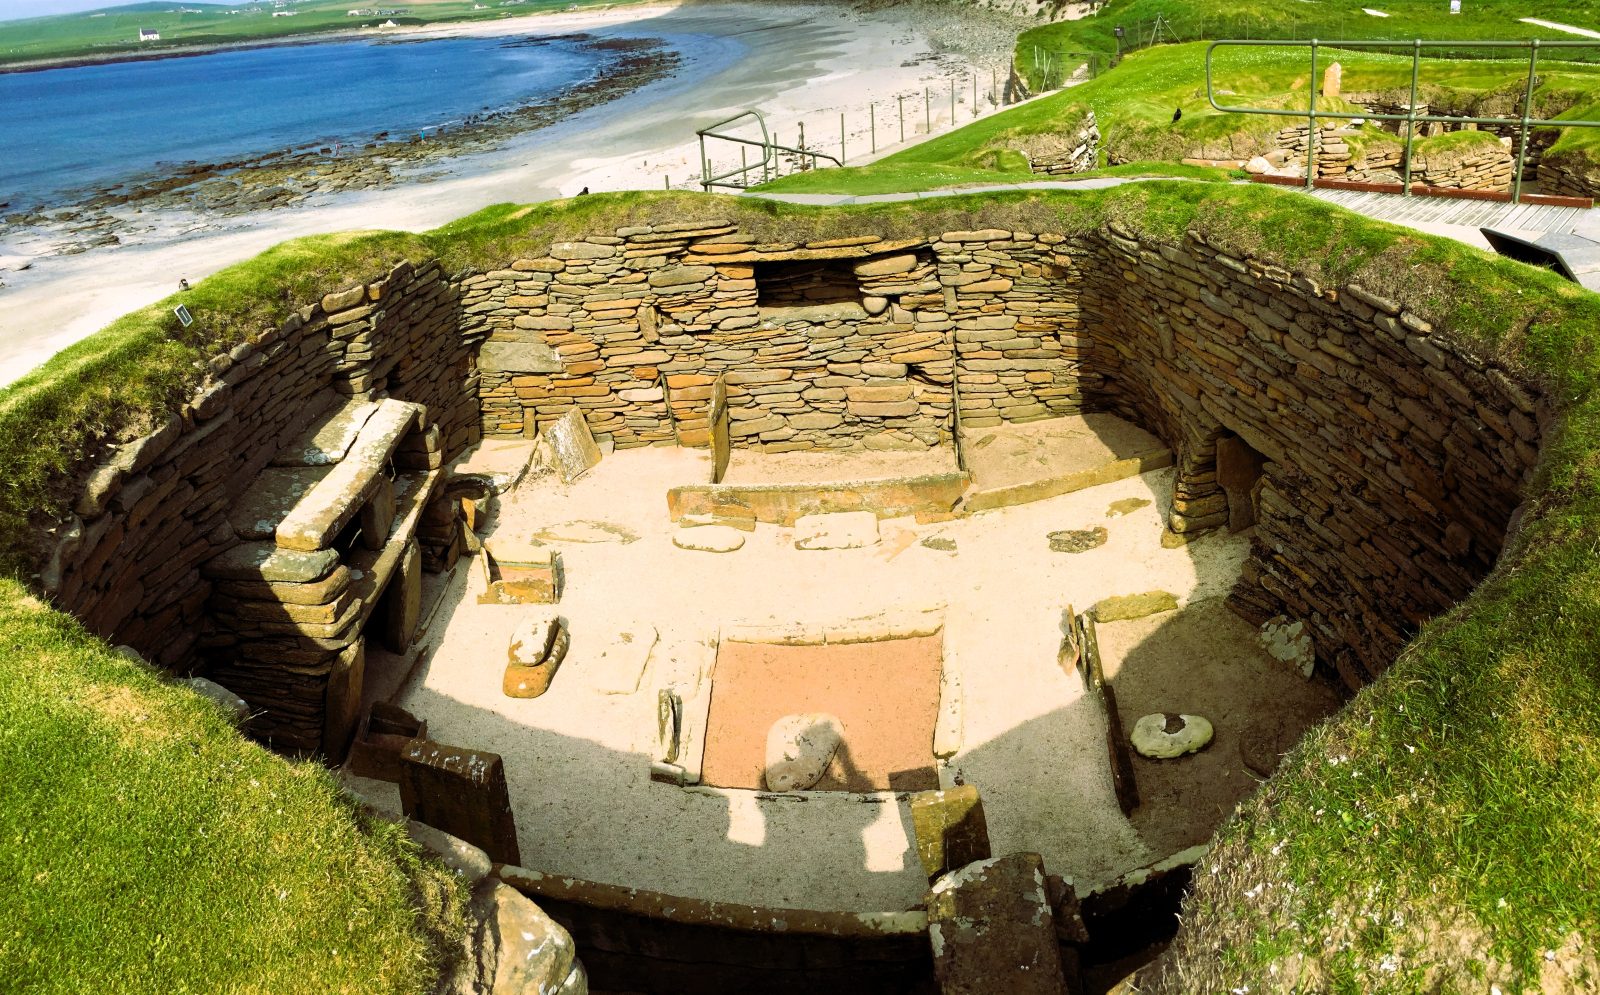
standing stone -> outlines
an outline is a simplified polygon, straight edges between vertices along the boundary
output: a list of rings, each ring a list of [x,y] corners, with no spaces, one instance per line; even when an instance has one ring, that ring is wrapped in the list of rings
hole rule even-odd
[[[403,814],[481,847],[497,863],[520,864],[520,850],[501,757],[497,754],[452,747],[421,738],[410,740],[401,755],[400,789]]]
[[[1325,69],[1323,78],[1322,95],[1326,97],[1341,97],[1342,77],[1342,65],[1338,62],[1334,62]]]
[[[588,986],[582,982],[583,970],[576,957],[575,943],[567,930],[552,919],[532,901],[505,883],[496,881],[493,887],[492,897],[494,912],[491,925],[498,937],[498,953],[492,989],[493,993],[534,993],[554,995],[580,995]]]
[[[946,790],[917,792],[911,796],[910,808],[919,858],[930,879],[962,866],[990,858],[991,849],[982,802],[977,787],[969,784]]]
[[[843,739],[843,727],[838,718],[827,713],[807,713],[786,716],[777,720],[770,729],[767,737],[764,773],[764,782],[771,791],[797,791],[809,789],[824,776]]]
[[[926,900],[936,979],[941,995],[1064,995],[1067,991],[1042,861],[1037,853],[1019,853],[966,865],[937,879]]]
[[[718,484],[724,479],[731,457],[730,415],[728,409],[725,377],[719,376],[713,384],[709,412],[709,433],[713,459],[713,473],[711,483]]]

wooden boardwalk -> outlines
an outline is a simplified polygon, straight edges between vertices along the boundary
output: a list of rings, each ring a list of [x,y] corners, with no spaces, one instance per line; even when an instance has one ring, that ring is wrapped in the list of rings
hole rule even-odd
[[[1572,233],[1581,225],[1600,222],[1600,213],[1593,209],[1506,203],[1445,197],[1419,196],[1404,197],[1399,194],[1317,189],[1311,195],[1369,217],[1405,225],[1424,223],[1458,225],[1476,228],[1487,227],[1518,229],[1530,231]]]

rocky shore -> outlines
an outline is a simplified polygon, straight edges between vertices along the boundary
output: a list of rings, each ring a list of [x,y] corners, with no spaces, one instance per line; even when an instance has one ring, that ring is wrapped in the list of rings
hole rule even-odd
[[[166,171],[135,176],[122,183],[67,195],[70,204],[36,205],[19,211],[0,203],[0,243],[25,241],[39,247],[39,254],[72,255],[116,244],[155,227],[138,216],[148,212],[180,212],[205,221],[301,204],[314,196],[382,188],[402,179],[426,180],[428,167],[449,158],[494,147],[515,135],[541,128],[673,74],[681,57],[658,40],[642,38],[604,38],[578,33],[536,39],[573,41],[604,57],[594,74],[549,100],[476,114],[453,126],[423,135],[376,133],[363,143],[339,146],[318,143],[277,150],[238,160],[184,163]]]

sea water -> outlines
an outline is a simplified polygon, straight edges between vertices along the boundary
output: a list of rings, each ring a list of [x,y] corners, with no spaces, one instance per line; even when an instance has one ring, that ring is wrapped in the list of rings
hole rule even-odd
[[[15,211],[179,163],[237,160],[307,144],[363,143],[382,131],[399,140],[458,123],[471,115],[544,100],[595,74],[607,57],[572,36],[540,36],[443,38],[407,41],[356,40],[228,50],[193,56],[53,69],[0,75],[0,201]]]

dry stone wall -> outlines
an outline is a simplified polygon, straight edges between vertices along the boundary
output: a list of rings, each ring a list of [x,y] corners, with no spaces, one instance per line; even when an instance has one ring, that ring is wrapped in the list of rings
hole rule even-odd
[[[255,339],[209,361],[209,379],[200,392],[149,435],[112,450],[91,470],[40,580],[59,605],[109,641],[130,644],[148,659],[175,671],[194,667],[203,649],[220,653],[208,615],[213,583],[201,573],[204,564],[242,542],[227,516],[278,451],[307,425],[346,399],[393,396],[421,404],[454,453],[475,439],[478,432],[471,342],[460,330],[458,290],[435,263],[402,263],[374,282],[331,293]]]
[[[1538,395],[1526,385],[1454,348],[1413,313],[1357,287],[1330,288],[1192,240],[1180,245],[1144,243],[1114,228],[1074,237],[993,229],[945,232],[915,239],[868,235],[795,243],[764,243],[730,225],[655,223],[562,243],[493,271],[448,280],[436,264],[402,265],[378,283],[335,293],[212,364],[212,383],[152,435],[121,448],[91,474],[44,581],[60,603],[102,634],[175,669],[234,648],[207,620],[212,588],[200,567],[240,541],[227,515],[283,443],[339,399],[392,397],[422,404],[448,458],[482,435],[528,435],[572,409],[619,447],[659,444],[706,445],[713,383],[726,383],[734,445],[777,451],[925,447],[951,442],[955,425],[973,428],[1091,410],[1115,411],[1160,435],[1179,455],[1170,526],[1178,538],[1255,521],[1253,552],[1232,602],[1252,620],[1283,614],[1306,621],[1320,656],[1356,686],[1382,670],[1418,623],[1460,599],[1493,564],[1539,446]]]
[[[1235,435],[1266,460],[1254,489],[1257,527],[1244,577],[1231,595],[1234,608],[1258,623],[1281,613],[1307,622],[1321,659],[1334,665],[1353,688],[1385,669],[1417,624],[1462,599],[1493,564],[1536,458],[1540,435],[1537,395],[1528,386],[1451,346],[1417,315],[1358,287],[1326,287],[1272,266],[1233,256],[1193,239],[1180,246],[1148,244],[1112,229],[1101,239],[1074,242],[1064,254],[1084,284],[1086,330],[1093,343],[1088,366],[1101,375],[1089,404],[1141,422],[1179,450],[1172,525],[1180,533],[1224,525],[1230,516],[1217,474],[1217,440]]]
[[[953,232],[931,241],[863,237],[795,243],[759,243],[728,225],[693,228],[662,223],[554,245],[547,256],[515,260],[509,268],[466,280],[465,310],[472,334],[487,336],[482,372],[483,430],[486,435],[531,434],[576,406],[597,436],[609,436],[619,448],[649,444],[706,444],[709,402],[716,379],[727,382],[733,444],[770,450],[926,448],[950,441],[957,363],[962,369],[961,410],[978,425],[1037,418],[1080,409],[1074,290],[1055,278],[1047,240],[1005,232]]]

